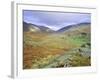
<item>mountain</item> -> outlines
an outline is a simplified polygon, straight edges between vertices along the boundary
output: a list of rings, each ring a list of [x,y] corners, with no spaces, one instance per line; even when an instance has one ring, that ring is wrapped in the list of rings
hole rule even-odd
[[[23,28],[24,32],[52,32],[54,31],[49,28],[44,26],[42,26],[29,23],[23,22]]]
[[[70,32],[68,31],[74,31],[78,29],[83,28],[90,27],[90,23],[80,23],[78,24],[66,26],[57,31],[58,32],[68,32],[66,31]]]
[[[40,25],[42,26],[38,25],[37,25],[29,23],[23,22],[23,31],[26,32],[34,32],[34,33],[38,32],[51,33],[63,33],[70,34],[68,33],[73,34],[79,34],[80,32],[84,32],[89,33],[91,29],[90,28],[91,24],[89,23],[81,23],[73,25],[66,26],[62,28],[57,31],[55,31],[45,26]]]

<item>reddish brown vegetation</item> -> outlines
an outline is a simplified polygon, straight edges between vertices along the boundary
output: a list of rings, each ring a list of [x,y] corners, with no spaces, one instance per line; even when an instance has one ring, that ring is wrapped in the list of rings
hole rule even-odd
[[[24,69],[27,69],[25,68],[30,69],[32,66],[33,62],[31,61],[35,60],[38,60],[47,56],[50,55],[62,54],[66,49],[50,49],[45,46],[39,47],[32,47],[31,45],[27,45],[24,49],[23,61],[24,65]]]

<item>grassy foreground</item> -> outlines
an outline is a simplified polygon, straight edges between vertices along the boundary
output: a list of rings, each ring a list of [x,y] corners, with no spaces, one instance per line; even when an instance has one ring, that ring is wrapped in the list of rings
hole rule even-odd
[[[86,34],[81,33],[68,35],[68,33],[40,33],[24,32],[24,42],[23,40],[24,45],[23,52],[24,50],[23,57],[23,68],[26,69],[44,68],[49,68],[66,67],[75,67],[86,66],[90,66],[91,64],[91,48],[90,37],[90,33],[84,33]]]

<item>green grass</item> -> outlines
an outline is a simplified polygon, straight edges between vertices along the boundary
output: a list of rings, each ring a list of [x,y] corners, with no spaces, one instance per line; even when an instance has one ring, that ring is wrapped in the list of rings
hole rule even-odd
[[[71,43],[78,45],[76,46],[81,46],[83,44],[90,42],[90,41],[88,36],[84,36],[77,35],[69,37],[70,44]]]

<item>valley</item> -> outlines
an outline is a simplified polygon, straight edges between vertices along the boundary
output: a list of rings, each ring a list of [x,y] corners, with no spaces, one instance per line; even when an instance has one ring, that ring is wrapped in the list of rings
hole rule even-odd
[[[54,31],[48,28],[44,27],[43,26],[41,30],[41,28],[35,25],[33,27],[32,23],[31,26],[27,24],[24,25],[23,38],[23,69],[31,69],[48,68],[52,68],[69,67],[76,67],[87,66],[91,66],[91,31],[90,24],[84,23],[83,24],[75,25],[72,26],[67,29],[66,27],[60,30],[56,31]]]

